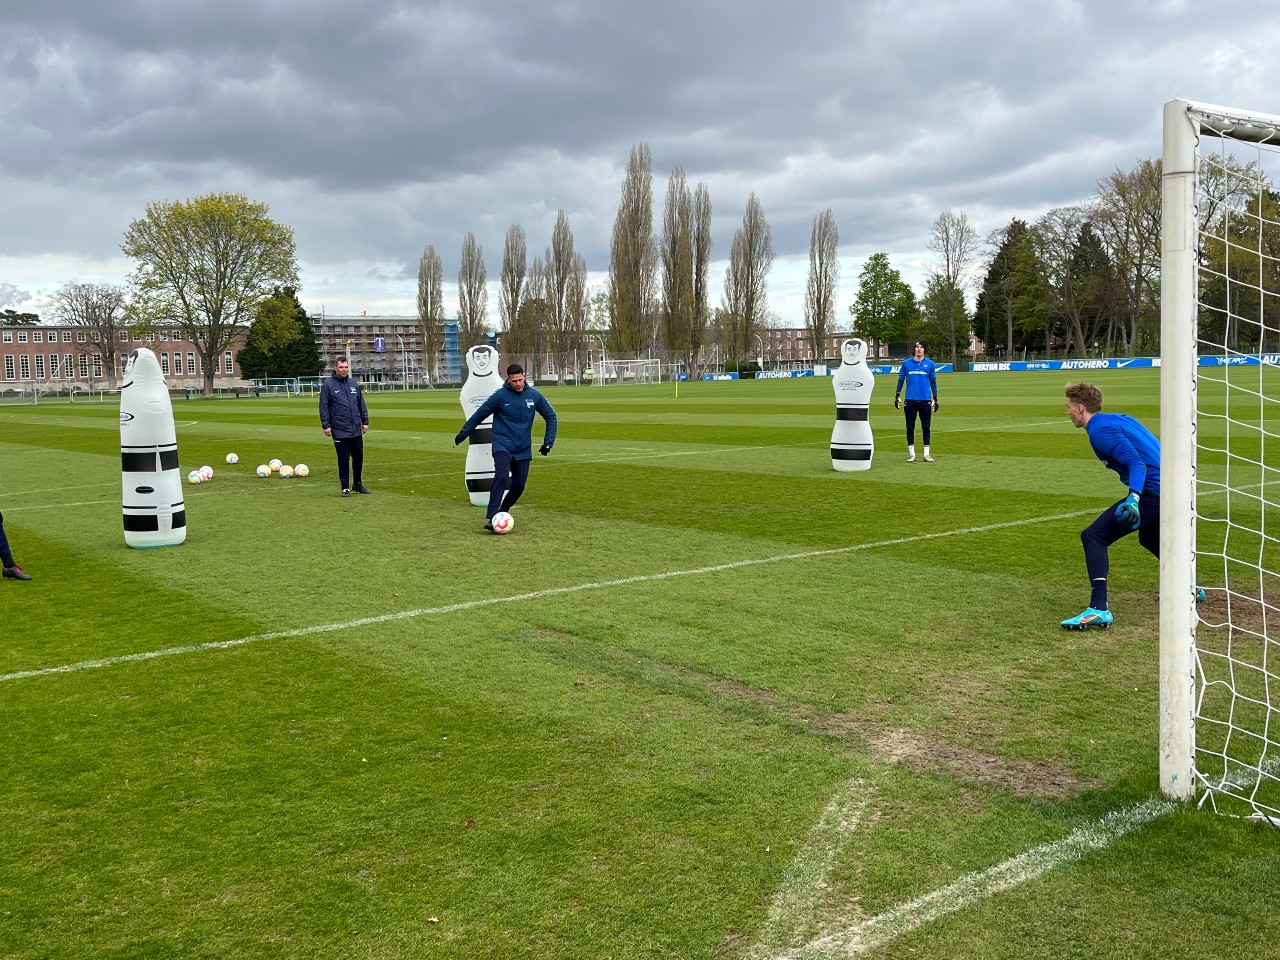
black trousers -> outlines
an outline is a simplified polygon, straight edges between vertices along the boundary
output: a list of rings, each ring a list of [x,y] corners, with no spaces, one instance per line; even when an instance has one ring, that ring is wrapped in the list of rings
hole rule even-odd
[[[510,511],[525,489],[532,459],[513,460],[508,453],[501,451],[494,451],[493,455],[495,470],[487,512],[487,519],[491,520],[496,513]]]
[[[363,436],[357,436],[349,438],[340,438],[334,437],[333,441],[338,460],[339,479],[341,488],[345,490],[362,484],[363,448]],[[354,474],[354,484],[350,482],[352,473]]]
[[[905,400],[904,405],[906,424],[907,443],[910,445],[915,443],[915,429],[917,414],[920,419],[924,445],[930,445],[932,406],[931,401]]]

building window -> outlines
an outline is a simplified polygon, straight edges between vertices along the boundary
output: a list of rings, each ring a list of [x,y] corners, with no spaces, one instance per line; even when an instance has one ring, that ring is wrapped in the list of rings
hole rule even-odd
[[[43,355],[34,355],[35,367],[35,379],[40,380],[45,379],[45,359]]]
[[[160,355],[160,359],[162,374],[167,377],[169,374],[170,367],[169,362],[169,354],[163,351]]]
[[[23,331],[18,331],[18,343],[24,343],[28,342],[28,336],[27,332]]]
[[[186,356],[187,356],[186,366],[188,375],[195,375],[197,371],[195,356],[194,352],[188,352]]]
[[[13,342],[13,331],[3,331],[3,342],[8,343]]]
[[[119,334],[119,340],[122,342],[128,342],[129,335],[127,331],[122,330]]]
[[[142,342],[143,337],[139,334],[133,334],[132,338],[133,342]],[[122,335],[122,340],[125,339]]]
[[[79,367],[79,380],[88,380],[88,356],[82,354],[79,358],[78,369]]]
[[[145,342],[150,343],[155,342],[155,337],[154,333],[148,332],[145,336]]]
[[[96,353],[93,357],[93,375],[94,379],[101,379],[103,370],[102,356]]]
[[[230,375],[234,373],[234,359],[231,351],[226,351],[224,358],[224,373]]]
[[[43,331],[33,331],[33,343],[43,343]]]
[[[73,379],[73,354],[65,354],[63,357],[63,362],[62,366],[64,379]]]
[[[15,355],[5,355],[5,379],[11,381],[16,379],[15,370]]]
[[[86,331],[82,330],[78,330],[76,334],[76,342],[81,343],[86,343],[87,341]],[[97,339],[95,335],[95,343]]]
[[[63,343],[68,343],[72,342],[72,336],[70,330],[63,330],[61,339]]]
[[[20,379],[25,380],[31,380],[30,357],[26,355],[22,355],[19,359],[20,371]]]
[[[162,330],[159,333],[159,339],[162,343],[168,340],[168,331]]]
[[[175,341],[181,340],[181,335],[179,330],[173,330],[171,334],[171,339]]]
[[[59,360],[59,356],[52,353],[49,357],[49,375],[50,379],[61,379],[61,374]]]

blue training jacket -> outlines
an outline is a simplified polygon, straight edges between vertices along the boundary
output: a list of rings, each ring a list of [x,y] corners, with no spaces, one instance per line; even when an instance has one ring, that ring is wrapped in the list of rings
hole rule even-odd
[[[912,357],[904,360],[900,366],[899,378],[896,393],[903,394],[903,382],[906,381],[905,399],[909,401],[929,401],[937,397],[936,375],[934,362],[926,356],[918,362]]]
[[[554,444],[557,431],[557,419],[553,407],[539,391],[527,385],[519,393],[505,381],[472,415],[458,434],[459,440],[466,438],[478,424],[493,414],[492,443],[494,452],[505,452],[514,460],[532,459],[532,429],[535,413],[540,414],[547,423],[543,442],[549,446]]]
[[[1160,444],[1158,439],[1136,419],[1125,414],[1111,414],[1098,412],[1090,417],[1086,429],[1093,450],[1106,467],[1117,472],[1121,480],[1132,491],[1160,496]]]
[[[356,381],[352,377],[340,378],[334,375],[326,379],[320,388],[319,413],[322,427],[331,430],[331,436],[336,439],[360,437],[362,433],[361,426],[369,424],[369,416],[363,395]]]

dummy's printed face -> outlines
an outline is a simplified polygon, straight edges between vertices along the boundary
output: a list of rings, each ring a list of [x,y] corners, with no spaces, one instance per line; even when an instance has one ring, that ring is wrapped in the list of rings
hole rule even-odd
[[[862,345],[856,340],[848,340],[843,343],[841,348],[842,358],[845,363],[852,364],[856,363],[861,359],[862,351]]]
[[[478,375],[484,375],[493,372],[496,355],[490,347],[473,347],[468,353],[468,361],[472,372]]]

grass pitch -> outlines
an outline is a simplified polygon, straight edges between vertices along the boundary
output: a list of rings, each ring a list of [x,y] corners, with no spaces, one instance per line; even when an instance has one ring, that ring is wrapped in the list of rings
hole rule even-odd
[[[117,410],[110,403],[0,408],[0,507],[17,557],[37,579],[0,583],[0,956],[15,957],[729,958],[879,956],[950,958],[1258,956],[1258,944],[1280,940],[1272,893],[1280,834],[1259,825],[1181,808],[1107,832],[1157,792],[1156,562],[1130,540],[1113,549],[1111,631],[1071,634],[1057,625],[1089,599],[1077,532],[1124,491],[1065,418],[1061,376],[1037,373],[944,376],[931,463],[906,464],[902,422],[883,379],[874,398],[875,466],[868,474],[835,474],[829,463],[832,391],[823,379],[606,388],[546,389],[562,421],[553,456],[536,460],[512,535],[491,537],[465,496],[457,393],[371,394],[364,497],[340,499],[332,449],[320,432],[312,399],[176,402],[182,472],[210,463],[215,481],[186,489],[190,539],[180,548],[133,552],[121,537]],[[1158,371],[1099,372],[1108,407],[1157,425]],[[307,480],[257,479],[253,468],[273,457],[312,466]]]

